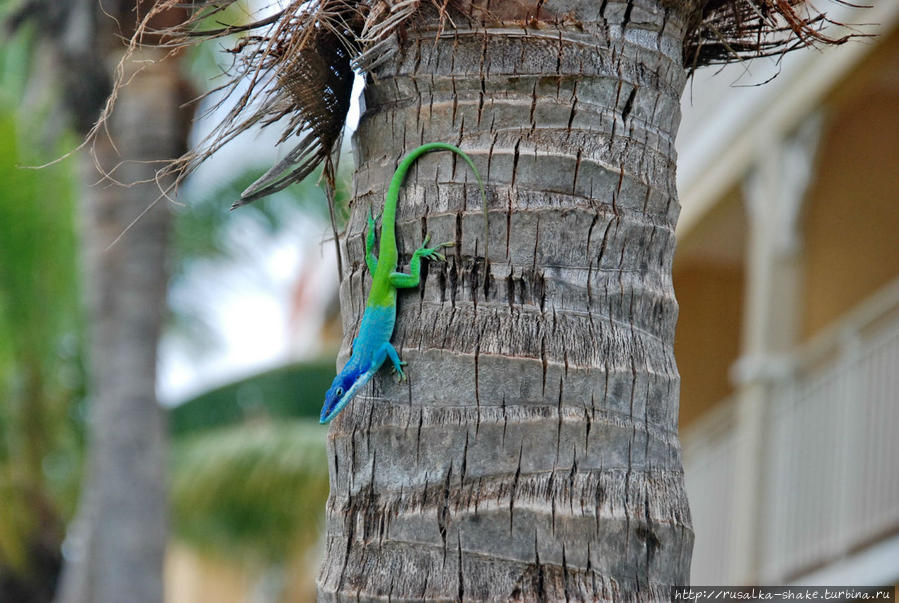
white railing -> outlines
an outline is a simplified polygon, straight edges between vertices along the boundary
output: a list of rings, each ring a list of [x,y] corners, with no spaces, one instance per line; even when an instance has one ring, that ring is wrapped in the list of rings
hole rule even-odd
[[[732,477],[736,467],[736,440],[734,426],[735,401],[730,399],[721,403],[691,426],[690,431],[683,435],[684,447],[685,481],[692,515],[695,537],[692,561],[691,583],[701,585],[725,584],[731,571],[730,558],[733,493]]]
[[[759,525],[758,580],[762,583],[775,583],[798,578],[802,573],[869,544],[899,527],[899,316],[899,282],[894,282],[789,357],[790,376],[771,385],[762,446]],[[735,523],[732,484],[738,431],[733,421],[734,401],[725,401],[708,418],[684,433],[684,453],[687,489],[691,502],[696,539],[692,578],[695,583],[724,583],[730,576],[746,574],[730,566],[731,526]]]
[[[866,337],[862,334],[846,343],[839,356],[789,382],[779,384],[773,389],[769,438],[766,501],[762,516],[768,518],[763,546],[761,576],[771,578],[785,578],[850,551],[899,525],[899,358],[899,322],[897,318],[880,331]]]

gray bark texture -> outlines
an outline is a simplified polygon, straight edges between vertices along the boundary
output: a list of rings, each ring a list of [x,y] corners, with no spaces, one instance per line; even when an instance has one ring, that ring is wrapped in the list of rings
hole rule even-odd
[[[183,153],[186,134],[183,113],[179,108],[183,95],[178,67],[172,62],[159,62],[162,52],[140,52],[125,66],[130,82],[118,91],[116,107],[94,147],[95,158],[84,153],[81,229],[89,325],[90,380],[88,468],[78,516],[70,529],[65,548],[66,564],[57,600],[62,603],[157,603],[163,600],[163,562],[167,538],[166,485],[166,421],[155,395],[157,346],[166,305],[166,266],[170,219],[167,199],[160,198],[160,184],[153,180],[162,161]],[[105,173],[128,187],[103,178]],[[109,66],[114,66],[119,58],[111,56]]]
[[[668,600],[670,585],[688,583],[692,536],[677,434],[679,379],[672,350],[677,308],[670,276],[677,214],[674,141],[680,117],[679,102],[686,78],[681,55],[688,14],[663,0],[534,2],[492,2],[476,24],[454,15],[441,26],[437,15],[423,11],[401,38],[399,51],[367,80],[364,112],[356,136],[355,192],[345,245],[349,268],[340,288],[345,335],[339,362],[347,358],[361,318],[370,281],[364,260],[364,229],[369,206],[379,213],[390,176],[404,153],[427,141],[451,142],[470,154],[488,185],[489,257],[484,259],[485,230],[476,181],[463,162],[446,153],[432,153],[418,161],[400,195],[396,220],[401,265],[429,231],[433,241],[454,241],[446,263],[428,262],[420,289],[400,291],[394,343],[407,365],[408,382],[397,384],[386,369],[333,423],[328,436],[331,490],[327,508],[326,556],[318,580],[320,599],[461,600]]]

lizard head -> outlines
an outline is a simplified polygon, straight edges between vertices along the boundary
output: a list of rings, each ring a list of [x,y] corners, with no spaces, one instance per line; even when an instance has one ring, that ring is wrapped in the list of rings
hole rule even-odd
[[[363,372],[349,363],[334,379],[331,386],[326,393],[320,419],[321,424],[329,423],[350,401],[362,386],[370,380],[373,373],[369,372]]]

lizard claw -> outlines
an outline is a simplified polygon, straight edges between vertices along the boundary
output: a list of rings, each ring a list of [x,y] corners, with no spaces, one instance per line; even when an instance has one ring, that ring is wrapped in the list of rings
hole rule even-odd
[[[393,367],[394,373],[398,373],[398,378],[397,382],[402,382],[408,379],[401,367],[407,364],[405,361],[400,361],[399,366],[395,365]]]
[[[434,257],[441,261],[446,261],[446,256],[436,251],[442,248],[453,247],[456,244],[452,241],[448,242],[440,243],[438,246],[434,248],[435,254],[434,252]]]
[[[428,248],[427,245],[431,237],[429,232],[424,239],[421,246],[415,253],[419,256],[434,260],[442,261],[446,261],[445,256],[438,251],[442,248],[451,246],[455,243],[450,242],[446,243],[442,243],[432,248]]]
[[[445,256],[438,251],[439,247],[433,248],[423,248],[421,255],[429,259],[439,261],[444,261],[446,260]]]

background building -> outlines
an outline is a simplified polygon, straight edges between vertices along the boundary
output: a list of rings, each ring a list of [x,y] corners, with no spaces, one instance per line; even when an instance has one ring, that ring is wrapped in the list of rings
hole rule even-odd
[[[762,60],[697,74],[684,99],[684,123],[679,135],[681,215],[673,275],[681,312],[675,346],[682,379],[680,428],[696,539],[692,572],[693,584],[895,584],[899,576],[899,183],[899,2],[881,0],[866,8],[844,6],[828,15],[841,23],[876,24],[863,30],[876,35],[838,47],[794,53],[777,62]]]

